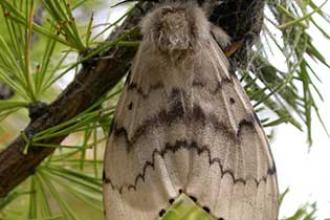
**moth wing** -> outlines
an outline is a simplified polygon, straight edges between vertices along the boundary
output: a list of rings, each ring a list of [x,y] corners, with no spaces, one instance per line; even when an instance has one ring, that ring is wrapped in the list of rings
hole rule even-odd
[[[201,69],[205,69],[205,75],[199,77],[202,82],[196,87],[195,98],[205,116],[209,118],[209,126],[204,126],[204,132],[196,139],[200,146],[213,146],[208,148],[211,151],[205,151],[201,154],[196,156],[195,160],[200,160],[200,155],[205,155],[204,166],[194,163],[192,173],[201,175],[193,175],[187,190],[189,194],[195,195],[201,205],[206,207],[217,217],[231,220],[242,219],[277,219],[278,209],[278,190],[275,165],[265,134],[251,105],[250,101],[236,77],[228,73],[223,52],[212,41],[202,47],[206,50],[203,57],[213,58]],[[217,85],[212,84],[218,77]],[[214,64],[215,68],[210,68]],[[208,103],[213,103],[211,107]]]
[[[157,151],[163,149],[163,140],[169,136],[166,131],[152,130],[153,126],[161,127],[154,114],[166,109],[168,105],[168,95],[162,78],[157,77],[157,73],[153,76],[148,74],[156,71],[165,73],[172,70],[164,64],[159,64],[159,60],[153,59],[153,55],[149,48],[142,43],[134,61],[131,72],[128,77],[121,96],[118,103],[110,136],[105,154],[104,201],[106,209],[106,219],[139,220],[151,220],[156,219],[160,210],[169,206],[169,199],[176,197],[178,193],[171,185],[171,178],[165,162]],[[143,57],[149,57],[150,59],[143,60]],[[145,149],[141,153],[141,147]]]
[[[208,209],[215,217],[232,220],[277,219],[278,206],[277,197],[278,193],[275,167],[265,134],[254,113],[249,100],[236,77],[228,72],[228,65],[225,57],[214,40],[202,41],[201,49],[190,57],[180,66],[173,65],[164,58],[155,55],[146,42],[142,43],[117,108],[112,131],[109,140],[105,157],[105,178],[104,191],[107,220],[119,219],[124,220],[150,220],[157,219],[160,212],[170,206],[169,200],[176,197],[182,192],[196,199],[198,204]]]

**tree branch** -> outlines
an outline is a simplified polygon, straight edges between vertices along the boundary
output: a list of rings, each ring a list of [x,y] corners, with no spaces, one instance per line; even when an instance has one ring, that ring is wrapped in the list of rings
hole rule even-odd
[[[107,53],[107,59],[99,59],[93,63],[88,62],[80,71],[75,79],[49,107],[46,112],[31,122],[25,130],[25,132],[34,134],[59,124],[68,120],[77,115],[85,110],[117,84],[130,67],[130,63],[135,53],[135,48],[116,47],[110,49]],[[0,197],[5,197],[7,193],[33,173],[35,169],[45,158],[53,153],[56,148],[46,148],[30,146],[27,154],[23,154],[23,150],[26,143],[20,135],[5,149],[0,154]],[[256,26],[256,22],[246,22],[251,21],[251,17],[247,16],[246,11],[249,10],[249,13],[253,13],[252,9],[259,13],[263,11],[263,4],[264,0],[227,0],[221,5],[216,7],[210,19],[216,24],[224,27],[234,39],[243,39],[245,34],[255,29],[260,30]],[[126,21],[109,37],[114,40],[120,33],[131,28],[136,25],[144,14],[143,12],[148,10],[152,7],[152,3],[148,2],[140,2]],[[47,143],[58,144],[67,136],[63,136],[47,140]],[[261,7],[246,7],[256,2],[260,3]],[[237,24],[244,24],[244,30],[234,26]],[[137,40],[140,36],[130,36],[130,40]],[[232,12],[235,8],[235,13]]]

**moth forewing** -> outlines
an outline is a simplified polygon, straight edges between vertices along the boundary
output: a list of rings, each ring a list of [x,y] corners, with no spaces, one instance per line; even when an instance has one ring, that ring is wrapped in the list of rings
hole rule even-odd
[[[273,220],[277,219],[278,206],[277,202],[278,192],[274,162],[264,133],[254,113],[248,98],[235,76],[229,72],[228,61],[210,32],[212,28],[202,10],[193,4],[171,4],[157,8],[146,17],[142,23],[142,30],[144,37],[131,68],[131,72],[118,104],[105,155],[104,201],[107,220],[156,220],[171,206],[170,202],[184,194],[190,197],[217,219],[234,220]]]

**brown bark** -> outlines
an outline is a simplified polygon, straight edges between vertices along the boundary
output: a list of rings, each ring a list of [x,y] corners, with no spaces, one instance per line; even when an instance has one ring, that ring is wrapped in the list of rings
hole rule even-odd
[[[54,102],[50,104],[46,112],[42,114],[30,123],[25,130],[26,133],[34,134],[41,131],[59,124],[68,120],[82,112],[94,103],[115,85],[129,69],[130,63],[135,53],[136,48],[115,47],[108,50],[106,59],[92,59],[84,65],[80,72],[75,79],[62,93]],[[6,196],[13,188],[26,179],[45,158],[53,153],[55,149],[49,148],[36,147],[30,146],[27,154],[23,154],[23,149],[26,143],[20,135],[5,149],[0,154],[0,197]],[[239,40],[244,39],[247,33],[259,33],[262,16],[256,14],[262,14],[263,8],[264,0],[227,0],[221,5],[216,7],[211,17],[212,22],[225,28],[234,40]],[[144,13],[151,8],[152,3],[139,3],[139,5],[120,27],[116,31],[109,39],[114,39],[122,32],[136,25]],[[52,144],[60,144],[66,136],[55,138],[45,141]],[[131,35],[129,40],[138,40],[138,35]],[[246,46],[236,54],[245,54]],[[233,60],[238,58],[233,56]]]

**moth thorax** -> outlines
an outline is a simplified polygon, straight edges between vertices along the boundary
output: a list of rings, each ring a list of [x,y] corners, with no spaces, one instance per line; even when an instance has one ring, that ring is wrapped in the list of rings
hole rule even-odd
[[[182,11],[177,11],[171,12],[169,11],[160,18],[158,38],[156,41],[160,49],[165,51],[182,50],[186,50],[190,49],[193,45],[193,41],[192,30],[192,25],[187,19],[186,14]]]
[[[207,29],[209,24],[202,10],[197,6],[193,6],[185,4],[181,5],[164,6],[157,9],[146,17],[142,24],[144,39],[153,43],[156,48],[163,52],[172,54],[177,52],[181,54],[186,53],[197,48],[198,47],[201,34],[203,32]]]

